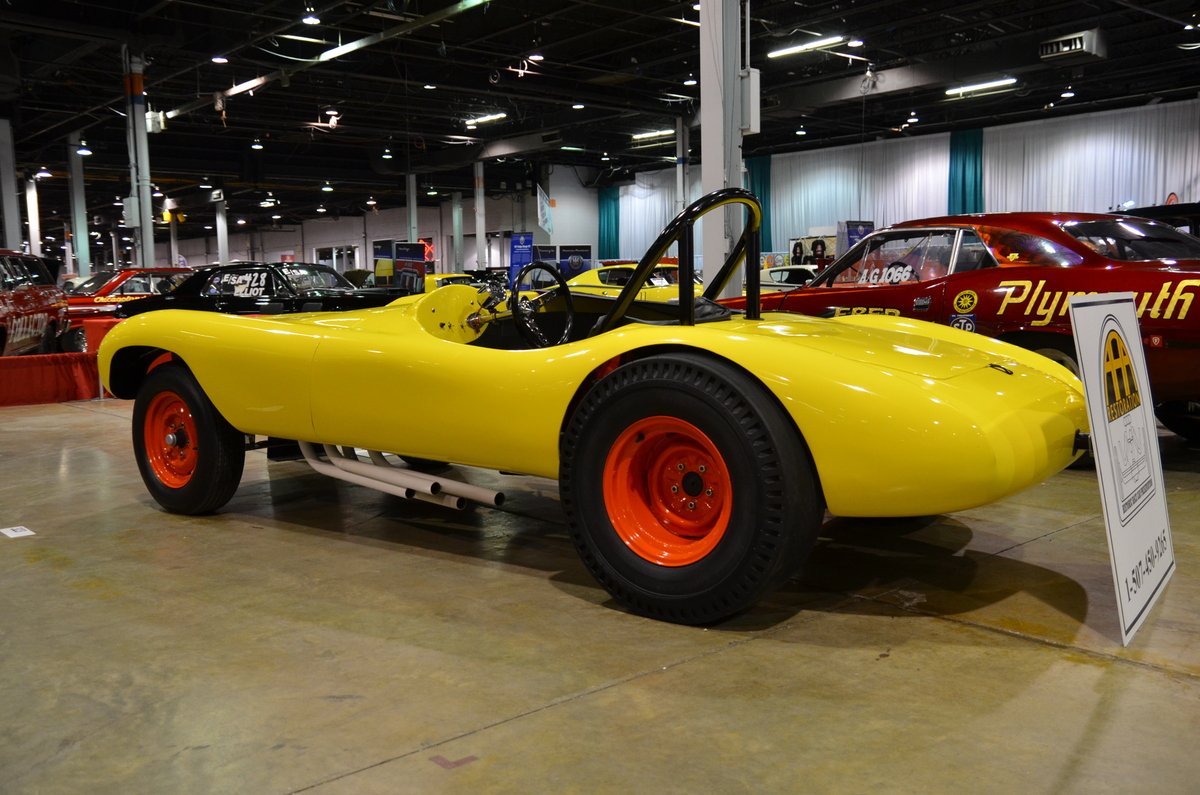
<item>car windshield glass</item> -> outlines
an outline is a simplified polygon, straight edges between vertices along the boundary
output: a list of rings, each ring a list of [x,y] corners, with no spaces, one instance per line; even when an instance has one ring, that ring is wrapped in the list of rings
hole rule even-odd
[[[280,267],[281,271],[296,290],[302,292],[312,290],[332,289],[337,290],[353,290],[353,285],[338,273],[332,270],[304,264],[288,264]]]
[[[1121,261],[1140,261],[1160,259],[1200,259],[1200,239],[1181,232],[1169,226],[1140,219],[1123,218],[1094,220],[1064,223],[1062,227],[1066,232],[1109,259]]]
[[[100,271],[95,273],[84,281],[78,284],[67,292],[71,295],[90,295],[95,293],[111,280],[115,276],[115,271]]]
[[[865,239],[829,268],[821,280],[822,284],[848,285],[901,284],[945,276],[954,239],[954,231],[914,229],[875,234]]]

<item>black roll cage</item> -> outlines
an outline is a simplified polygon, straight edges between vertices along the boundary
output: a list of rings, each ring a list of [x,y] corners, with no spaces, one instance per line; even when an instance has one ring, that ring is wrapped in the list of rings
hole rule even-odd
[[[633,304],[639,292],[672,244],[679,242],[679,325],[695,325],[695,276],[694,223],[701,217],[712,210],[733,204],[743,204],[746,208],[748,217],[743,230],[731,253],[703,292],[702,298],[712,302],[718,297],[743,261],[747,263],[744,317],[755,321],[761,318],[760,293],[760,269],[756,266],[760,259],[761,243],[759,233],[762,221],[762,208],[757,196],[742,188],[724,188],[709,193],[693,202],[669,222],[636,266],[634,273],[617,297],[614,307],[595,325],[592,334],[599,334],[617,327]]]

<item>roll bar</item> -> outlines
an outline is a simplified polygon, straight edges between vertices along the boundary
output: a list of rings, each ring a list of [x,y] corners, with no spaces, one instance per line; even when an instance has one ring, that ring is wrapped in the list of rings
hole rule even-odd
[[[762,207],[756,196],[743,188],[724,188],[712,192],[696,200],[669,222],[639,262],[633,275],[618,296],[614,307],[593,329],[593,335],[614,329],[629,310],[639,292],[672,244],[679,242],[679,320],[682,325],[695,325],[695,271],[694,224],[698,219],[712,210],[732,204],[743,204],[747,209],[747,222],[731,253],[701,296],[711,302],[720,294],[743,261],[757,265],[760,255],[760,230],[762,219]],[[746,267],[746,290],[745,317],[754,320],[760,319],[760,268]]]

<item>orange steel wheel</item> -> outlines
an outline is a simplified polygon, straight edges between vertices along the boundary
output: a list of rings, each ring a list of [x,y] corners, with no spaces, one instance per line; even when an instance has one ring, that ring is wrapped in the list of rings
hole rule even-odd
[[[642,559],[670,567],[686,566],[702,559],[718,546],[729,525],[732,501],[731,479],[720,452],[706,434],[693,424],[674,417],[661,415],[642,418],[625,429],[611,446],[603,470],[603,495],[612,525],[626,546]]]
[[[198,436],[196,422],[188,405],[179,395],[171,391],[163,391],[154,395],[147,409],[143,425],[143,436],[147,460],[156,478],[166,487],[178,489],[189,483],[195,471],[198,454]]]

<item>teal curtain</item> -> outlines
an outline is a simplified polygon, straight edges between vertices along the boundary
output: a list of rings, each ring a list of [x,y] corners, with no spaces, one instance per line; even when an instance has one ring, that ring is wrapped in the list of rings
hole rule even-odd
[[[745,161],[747,172],[747,183],[748,190],[756,195],[761,202],[763,213],[761,232],[761,251],[766,252],[775,251],[772,247],[771,212],[770,198],[771,186],[771,156],[750,157]]]
[[[949,169],[948,213],[952,215],[984,212],[982,167],[983,141],[983,129],[972,129],[952,132],[950,139]]]
[[[616,259],[620,257],[619,233],[620,229],[620,208],[619,187],[615,186],[601,187],[598,193],[599,215],[599,237],[597,259]]]

